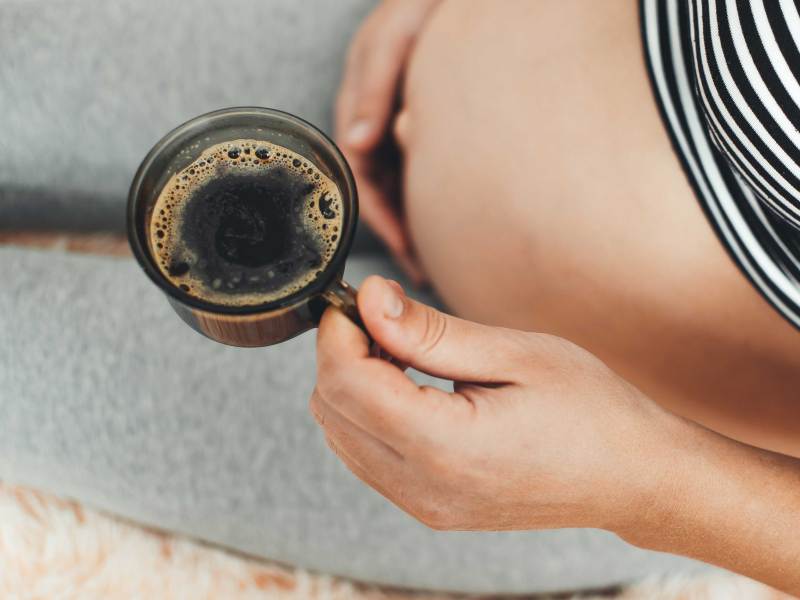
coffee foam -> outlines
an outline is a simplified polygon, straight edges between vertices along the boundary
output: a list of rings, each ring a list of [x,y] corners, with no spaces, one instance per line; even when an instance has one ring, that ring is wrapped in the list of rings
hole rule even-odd
[[[237,139],[215,145],[203,151],[195,161],[172,176],[161,191],[151,213],[149,235],[150,249],[162,274],[176,287],[197,298],[214,304],[230,306],[251,306],[278,300],[304,288],[314,281],[328,266],[341,239],[344,207],[338,186],[305,157],[277,144],[253,139]],[[189,199],[208,183],[228,175],[260,175],[281,168],[302,177],[313,189],[305,199],[302,222],[306,234],[314,235],[323,250],[319,267],[302,271],[275,291],[241,292],[236,289],[241,282],[236,277],[248,276],[233,266],[230,282],[218,277],[209,283],[191,272],[199,257],[184,242],[180,232],[184,222],[184,210]],[[269,270],[263,275],[267,278],[274,277],[275,273]]]

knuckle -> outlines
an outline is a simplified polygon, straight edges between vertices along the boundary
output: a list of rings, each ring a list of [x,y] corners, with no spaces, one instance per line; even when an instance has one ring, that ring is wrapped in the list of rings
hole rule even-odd
[[[337,457],[341,459],[342,457],[339,450],[338,445],[334,442],[330,436],[326,436],[325,439],[328,447]]]
[[[314,393],[325,397],[332,371],[328,366],[328,361],[323,358],[318,351],[317,362],[317,376],[315,384]]]
[[[435,531],[447,531],[448,527],[444,523],[437,520],[428,520],[422,519],[421,522],[429,528]]]
[[[550,357],[550,362],[554,364],[562,362],[563,359],[572,357],[583,351],[580,347],[565,339],[560,337],[548,334],[538,334],[530,336],[529,342],[532,352]]]
[[[337,370],[334,376],[334,369],[330,369],[326,375],[325,366],[321,364],[321,372],[323,375],[319,377],[316,386],[317,394],[321,400],[323,398],[328,402],[337,403],[347,392],[346,387],[346,380]]]
[[[326,380],[336,373],[336,364],[337,359],[336,354],[338,347],[336,337],[335,327],[331,325],[329,315],[324,314],[319,326],[316,349],[316,353],[317,375],[320,380]]]
[[[436,350],[441,341],[446,336],[448,325],[448,318],[442,313],[429,307],[424,307],[424,313],[423,326],[420,334],[419,349],[423,356],[429,355]]]
[[[319,425],[324,427],[325,421],[324,413],[321,407],[321,402],[319,396],[316,391],[312,395],[309,402],[309,409],[312,415]]]
[[[504,333],[505,346],[504,350],[506,355],[504,359],[507,363],[510,370],[517,372],[524,370],[531,364],[533,356],[539,352],[539,344],[535,335],[522,331],[511,329],[506,329]]]
[[[324,399],[327,402],[334,402],[344,393],[343,384],[339,379],[338,375],[323,374],[317,381],[317,387],[320,400]]]
[[[354,101],[355,106],[359,117],[370,117],[374,113],[381,111],[384,105],[389,104],[391,97],[391,91],[385,82],[375,77],[370,77],[365,80],[357,91]]]
[[[414,516],[422,523],[431,529],[439,531],[444,531],[452,529],[455,523],[451,510],[448,508],[443,508],[439,502],[435,502],[427,501],[422,506],[417,508]]]
[[[548,334],[529,334],[527,342],[528,354],[524,364],[528,372],[533,365],[538,376],[545,374],[558,378],[572,378],[577,373],[585,374],[598,365],[606,366],[589,352],[581,347],[563,338]]]

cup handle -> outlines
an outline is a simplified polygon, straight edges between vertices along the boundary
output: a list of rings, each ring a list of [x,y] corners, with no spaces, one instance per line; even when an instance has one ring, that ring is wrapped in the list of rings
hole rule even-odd
[[[372,339],[361,318],[358,309],[356,299],[357,290],[342,279],[338,279],[331,288],[322,293],[322,296],[328,304],[338,309],[342,312],[356,325],[366,334],[371,344]]]

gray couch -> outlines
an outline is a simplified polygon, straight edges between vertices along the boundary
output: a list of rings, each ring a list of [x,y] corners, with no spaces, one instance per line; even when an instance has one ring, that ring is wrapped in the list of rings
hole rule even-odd
[[[142,522],[288,563],[373,581],[409,586],[487,592],[517,592],[603,586],[666,571],[705,568],[687,560],[634,549],[608,533],[590,530],[506,533],[437,533],[424,528],[357,481],[329,454],[306,409],[314,372],[313,333],[278,347],[250,350],[224,347],[205,340],[181,324],[131,260],[0,248],[0,267],[5,275],[0,297],[0,477],[63,494]],[[57,229],[122,231],[126,188],[141,157],[164,132],[190,117],[223,106],[252,104],[286,109],[330,130],[330,109],[347,41],[373,0],[267,0],[248,2],[125,0],[0,0],[0,229]],[[399,276],[366,235],[361,234],[347,275],[356,282],[372,271]]]

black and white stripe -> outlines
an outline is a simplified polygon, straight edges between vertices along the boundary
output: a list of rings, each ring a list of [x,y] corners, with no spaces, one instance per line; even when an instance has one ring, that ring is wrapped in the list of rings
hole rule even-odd
[[[732,257],[760,292],[793,324],[800,328],[800,14],[794,0],[641,0],[641,20],[645,55],[662,116],[689,179],[707,215]]]

